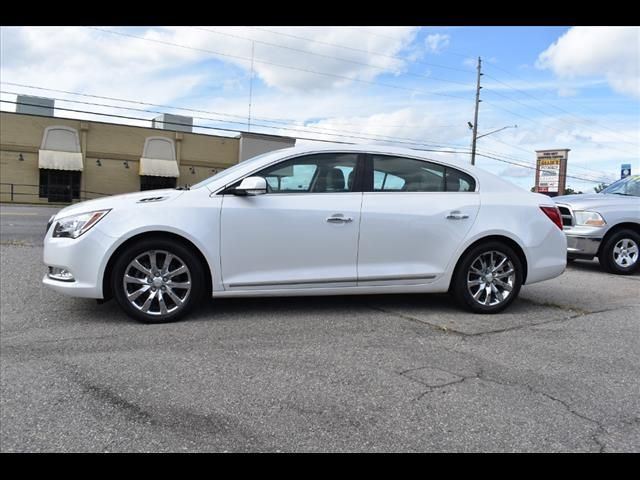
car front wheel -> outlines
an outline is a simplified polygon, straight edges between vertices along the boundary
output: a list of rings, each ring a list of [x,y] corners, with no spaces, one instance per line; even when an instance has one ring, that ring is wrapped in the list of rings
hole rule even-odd
[[[640,266],[639,256],[640,254],[640,235],[632,230],[623,229],[615,233],[603,244],[599,259],[601,266],[607,271],[611,273],[625,275],[634,273]]]
[[[116,261],[113,272],[112,285],[115,299],[127,314],[136,320],[146,323],[164,323],[179,320],[200,301],[203,292],[204,278],[202,266],[192,251],[178,242],[162,239],[146,239],[127,248]]]
[[[518,295],[523,280],[523,270],[521,262],[516,253],[508,246],[499,242],[488,242],[477,246],[466,253],[461,262],[455,276],[452,291],[457,300],[470,311],[477,313],[497,313],[505,309]]]

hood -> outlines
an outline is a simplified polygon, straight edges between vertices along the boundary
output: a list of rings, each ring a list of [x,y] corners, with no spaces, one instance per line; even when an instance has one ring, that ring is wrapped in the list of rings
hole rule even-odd
[[[148,202],[141,202],[141,200],[149,199],[148,203],[153,204],[160,202],[168,201],[176,198],[184,193],[184,190],[168,189],[161,189],[159,190],[150,190],[110,196],[96,199],[89,200],[77,203],[64,208],[57,213],[54,217],[57,219],[76,214],[99,210],[110,209],[121,207],[131,207],[135,205],[143,205]]]
[[[557,203],[570,205],[572,209],[576,209],[580,210],[587,209],[594,209],[600,207],[609,207],[617,205],[627,205],[631,202],[638,202],[638,197],[634,197],[614,194],[595,193],[593,194],[579,194],[554,197],[553,200]]]

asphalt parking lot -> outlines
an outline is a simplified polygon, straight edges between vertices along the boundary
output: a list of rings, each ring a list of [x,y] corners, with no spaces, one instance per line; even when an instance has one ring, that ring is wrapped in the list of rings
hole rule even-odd
[[[602,273],[595,262],[574,262],[558,279],[523,287],[519,298],[503,315],[481,316],[462,312],[447,295],[409,295],[210,300],[184,322],[152,326],[139,325],[124,315],[112,301],[99,306],[95,301],[65,297],[42,287],[42,238],[45,223],[55,208],[0,206],[0,307],[0,448],[2,452],[84,451],[215,451],[314,452],[318,451],[591,452],[640,452],[640,275],[625,277]]]

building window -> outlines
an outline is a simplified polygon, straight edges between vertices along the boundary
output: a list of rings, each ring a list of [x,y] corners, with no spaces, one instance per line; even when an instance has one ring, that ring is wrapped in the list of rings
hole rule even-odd
[[[177,179],[174,177],[165,177],[157,176],[142,175],[140,178],[140,191],[151,190],[169,188],[175,188],[177,185]]]
[[[171,161],[176,161],[175,148],[173,140],[165,137],[148,137],[145,141],[143,152],[143,157],[148,158],[159,159]]]
[[[80,190],[81,172],[77,171],[46,169],[40,169],[39,194],[39,198],[46,198],[50,202],[70,202],[74,199],[80,199]]]
[[[175,145],[172,139],[161,137],[148,137],[145,141],[143,155],[140,160],[140,165],[139,172],[141,179],[141,190],[149,189],[164,188],[168,185],[176,186],[176,179],[180,174],[178,165],[176,159]],[[141,177],[162,177],[157,180],[145,180]]]
[[[41,146],[41,150],[46,150],[81,153],[78,131],[70,127],[62,126],[52,126],[45,129]]]

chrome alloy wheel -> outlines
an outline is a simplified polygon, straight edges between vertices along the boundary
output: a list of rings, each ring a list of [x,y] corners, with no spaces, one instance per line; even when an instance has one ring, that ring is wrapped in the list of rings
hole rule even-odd
[[[627,238],[623,238],[615,244],[613,251],[613,258],[616,264],[621,267],[627,268],[633,265],[637,262],[639,253],[639,248],[634,240]]]
[[[495,306],[504,302],[512,293],[516,279],[516,274],[514,266],[511,260],[504,254],[498,251],[493,250],[482,253],[474,259],[469,268],[467,275],[467,289],[472,298],[479,304],[487,306]]]
[[[123,286],[126,297],[133,307],[148,315],[163,316],[174,312],[182,307],[186,301],[191,291],[191,274],[188,267],[180,257],[163,250],[149,250],[136,256],[126,267],[123,279]]]

